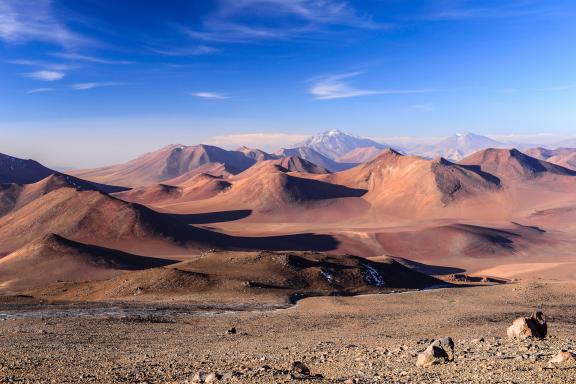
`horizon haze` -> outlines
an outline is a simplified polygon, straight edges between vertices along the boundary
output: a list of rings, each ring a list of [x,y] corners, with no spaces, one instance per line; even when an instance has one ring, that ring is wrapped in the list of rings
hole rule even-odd
[[[576,35],[576,4],[567,0],[534,0],[504,4],[498,1],[444,1],[248,0],[176,1],[164,8],[159,1],[105,2],[58,0],[0,0],[0,108],[3,151],[20,157],[36,158],[53,166],[88,167],[121,162],[171,143],[195,144],[204,143],[231,148],[243,145],[271,150],[323,131],[334,129],[396,145],[406,143],[430,144],[457,132],[474,132],[499,141],[549,145],[574,137],[576,82],[573,71],[576,61],[576,49],[570,37]]]

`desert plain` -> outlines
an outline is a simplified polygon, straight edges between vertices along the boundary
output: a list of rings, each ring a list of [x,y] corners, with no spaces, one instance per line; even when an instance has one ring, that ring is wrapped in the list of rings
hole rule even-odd
[[[369,383],[566,383],[576,381],[575,361],[555,365],[549,361],[561,351],[575,352],[576,202],[576,171],[566,163],[548,162],[540,152],[486,147],[457,161],[408,154],[389,148],[358,148],[337,162],[306,147],[283,149],[274,154],[244,147],[234,151],[206,145],[170,145],[121,165],[59,173],[32,161],[1,155],[0,167],[0,382],[109,383],[276,382]],[[515,319],[537,311],[544,312],[548,329],[545,337],[507,338],[507,329]],[[454,341],[454,358],[424,367],[415,365],[419,354],[435,340],[448,336]]]

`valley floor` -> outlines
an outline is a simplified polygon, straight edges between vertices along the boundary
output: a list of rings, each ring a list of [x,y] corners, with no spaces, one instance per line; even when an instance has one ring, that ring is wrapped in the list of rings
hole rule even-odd
[[[0,299],[0,383],[24,382],[83,383],[188,383],[198,372],[222,374],[228,382],[259,383],[299,382],[290,375],[293,362],[300,361],[310,368],[310,382],[336,383],[354,379],[362,383],[576,383],[576,365],[548,370],[547,361],[561,349],[576,350],[576,283],[534,281],[494,286],[458,288],[384,295],[308,298],[287,309],[257,309],[257,303],[243,311],[225,312],[219,311],[184,317],[165,303],[144,303],[123,317],[110,308],[122,307],[122,303],[66,305],[66,309],[82,307],[84,315],[72,317],[54,317],[49,311],[35,317],[21,317],[29,308],[60,309],[45,304],[33,305],[26,298]],[[538,308],[544,311],[549,323],[549,336],[544,340],[510,341],[506,339],[506,329],[516,317],[528,314]],[[456,362],[425,368],[415,367],[416,353],[425,348],[429,340],[448,335],[456,341]],[[16,309],[21,316],[5,318]],[[235,335],[226,332],[233,327],[237,328]]]

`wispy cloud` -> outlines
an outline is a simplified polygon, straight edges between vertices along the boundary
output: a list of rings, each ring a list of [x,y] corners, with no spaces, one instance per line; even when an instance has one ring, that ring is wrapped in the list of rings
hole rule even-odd
[[[430,112],[434,110],[434,105],[431,103],[426,103],[422,104],[418,104],[410,105],[409,108],[410,111],[419,112]]]
[[[67,47],[75,46],[87,43],[88,39],[76,33],[70,29],[61,21],[56,16],[53,10],[51,0],[0,0],[0,39],[10,43],[18,43],[36,41],[51,43]]]
[[[214,136],[206,141],[210,144],[226,147],[237,147],[245,145],[251,147],[256,147],[267,150],[276,149],[294,144],[303,141],[309,137],[309,135],[301,134],[294,134],[277,132],[275,133],[256,133],[234,134],[222,135]]]
[[[185,32],[193,39],[213,42],[230,43],[244,43],[256,40],[263,40],[286,39],[321,30],[326,27],[334,26],[363,29],[374,29],[384,27],[374,22],[368,17],[362,16],[345,0],[220,0],[218,10],[206,18],[200,28],[184,28]]]
[[[364,96],[377,95],[410,94],[435,92],[435,90],[429,89],[396,90],[388,89],[364,89],[356,87],[351,83],[351,79],[359,76],[363,72],[353,72],[319,77],[312,80],[313,84],[308,91],[316,100],[324,100],[348,98]]]
[[[200,45],[191,47],[155,48],[149,48],[154,52],[161,55],[168,56],[196,56],[209,55],[214,54],[219,52],[220,50],[216,48],[204,45]]]
[[[219,93],[211,92],[196,92],[191,95],[193,96],[204,99],[215,100],[220,100],[229,99],[229,96],[224,95]]]
[[[440,136],[373,136],[369,138],[377,142],[387,144],[400,146],[404,146],[408,147],[416,145],[427,145],[434,144],[440,141],[446,137]]]
[[[69,60],[80,61],[99,64],[123,65],[133,64],[135,62],[124,60],[117,60],[107,59],[75,53],[68,53],[64,52],[62,53],[54,53],[53,56],[60,58]]]
[[[537,132],[535,133],[507,133],[487,134],[485,135],[495,140],[503,142],[522,143],[526,143],[534,145],[541,145],[553,143],[571,136],[568,135],[548,132]]]
[[[114,82],[88,82],[84,83],[77,83],[70,86],[74,90],[79,90],[79,91],[105,87],[110,87],[124,85],[124,83]]]
[[[63,79],[65,77],[65,73],[56,71],[42,70],[34,72],[26,73],[25,72],[24,76],[38,80],[45,81],[55,81]]]
[[[576,90],[576,84],[563,84],[565,85],[560,85],[544,88],[540,89],[543,91],[557,92],[562,91]]]
[[[26,66],[37,67],[50,70],[59,71],[66,71],[78,68],[78,65],[73,65],[62,63],[54,63],[42,61],[32,60],[14,59],[16,60],[6,60],[6,62],[11,64],[18,65]]]
[[[26,92],[27,94],[44,93],[49,92],[54,90],[54,88],[35,88],[37,89],[28,90],[30,91]]]
[[[547,6],[543,7],[535,6],[534,2],[530,1],[518,1],[514,2],[507,2],[491,7],[467,7],[461,4],[457,5],[449,2],[444,2],[442,7],[431,13],[425,16],[425,19],[434,20],[444,20],[451,21],[481,19],[493,19],[512,18],[532,16],[558,16],[567,15],[564,10],[555,6]]]

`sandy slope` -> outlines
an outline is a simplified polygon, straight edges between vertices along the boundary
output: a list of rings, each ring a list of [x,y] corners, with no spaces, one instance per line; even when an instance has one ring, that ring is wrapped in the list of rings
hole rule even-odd
[[[83,191],[117,192],[125,189],[124,188],[105,185],[86,181],[72,176],[59,173],[54,173],[33,184],[0,184],[0,217],[12,211],[16,210],[37,199],[51,192],[59,189],[66,188]]]
[[[173,250],[186,246],[210,248],[211,232],[191,227],[157,213],[139,205],[127,203],[97,191],[81,191],[71,188],[60,188],[38,198],[21,208],[5,216],[0,219],[0,253],[13,251],[47,234],[55,233],[77,241],[99,245],[116,247],[128,251],[142,250],[146,254],[163,249],[166,251]]]
[[[176,213],[250,210],[253,217],[257,216],[264,220],[291,220],[287,217],[301,217],[319,207],[326,212],[330,212],[330,206],[337,204],[343,199],[359,197],[364,194],[364,190],[352,188],[305,177],[304,173],[297,172],[293,173],[272,161],[264,161],[245,171],[226,180],[231,186],[204,200],[183,198],[152,205],[165,211]]]
[[[257,161],[240,151],[228,151],[217,147],[206,145],[187,146],[179,145],[171,145],[157,151],[146,154],[129,162],[112,166],[86,170],[71,171],[70,174],[93,181],[128,186],[138,186],[154,184],[178,177],[188,172],[193,171],[201,167],[214,167],[221,164],[235,169],[239,172],[248,168]]]
[[[75,281],[98,280],[112,277],[125,270],[136,270],[157,267],[174,263],[173,261],[134,255],[111,249],[88,245],[72,241],[57,235],[51,234],[30,243],[0,259],[0,291],[4,292],[9,291],[17,292],[23,289],[42,287],[60,280],[65,281]]]

